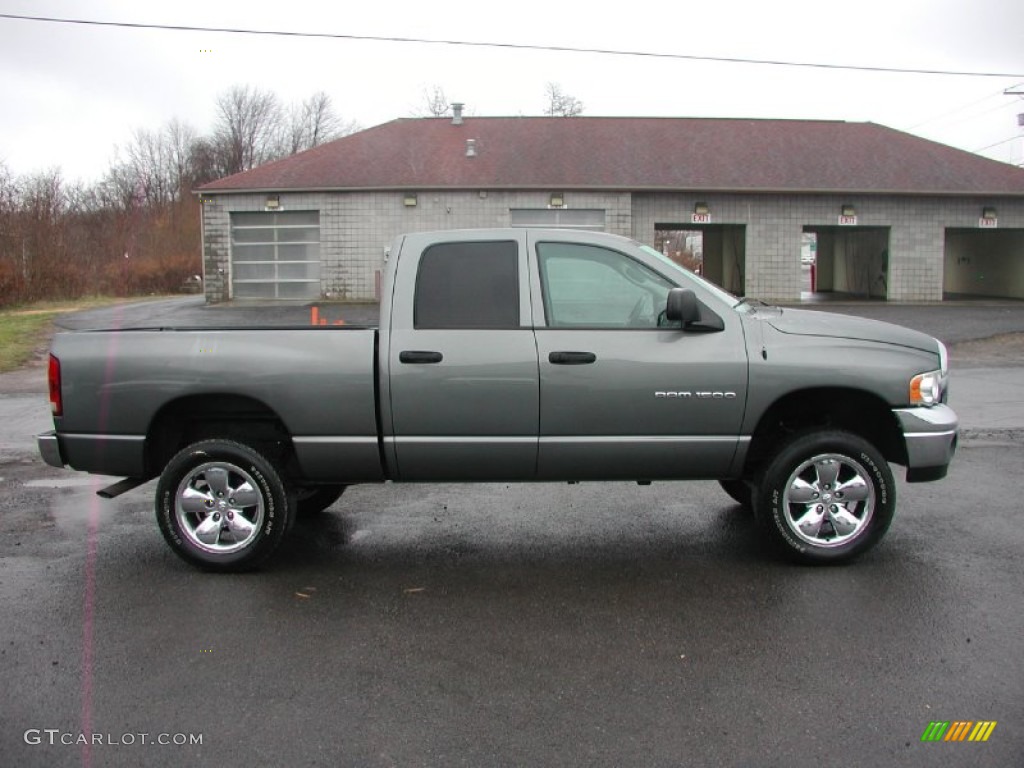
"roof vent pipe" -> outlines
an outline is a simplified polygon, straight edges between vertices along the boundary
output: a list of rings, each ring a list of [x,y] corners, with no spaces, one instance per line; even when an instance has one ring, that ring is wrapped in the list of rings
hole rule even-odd
[[[466,157],[474,157],[477,155],[476,144],[476,139],[466,139]]]
[[[463,125],[463,114],[464,104],[462,103],[456,102],[451,104],[451,108],[453,113],[452,125]]]

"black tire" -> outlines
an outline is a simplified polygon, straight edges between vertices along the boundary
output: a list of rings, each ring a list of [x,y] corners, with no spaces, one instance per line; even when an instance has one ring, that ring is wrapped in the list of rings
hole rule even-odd
[[[895,485],[889,465],[877,449],[859,436],[838,430],[818,430],[797,435],[783,445],[763,471],[755,495],[755,509],[771,540],[790,558],[800,563],[823,564],[847,561],[867,551],[881,540],[891,523],[895,509]]]
[[[298,516],[302,517],[317,514],[327,509],[341,497],[347,487],[346,485],[336,484],[332,485],[311,486],[298,488],[296,492],[296,511]]]
[[[204,440],[186,447],[169,461],[159,479],[156,491],[157,518],[162,534],[175,553],[191,564],[208,571],[233,572],[249,570],[263,563],[279,545],[290,526],[293,514],[288,491],[275,464],[250,447],[230,440]]]
[[[723,490],[746,511],[752,511],[753,507],[753,499],[754,493],[752,487],[746,481],[735,479],[729,479],[725,480],[720,480],[719,483]]]

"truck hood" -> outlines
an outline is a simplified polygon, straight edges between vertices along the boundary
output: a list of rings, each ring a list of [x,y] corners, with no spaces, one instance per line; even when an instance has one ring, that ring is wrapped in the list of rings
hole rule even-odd
[[[826,312],[784,308],[772,314],[758,312],[762,320],[784,334],[852,339],[903,346],[934,353],[938,352],[937,341],[929,335],[897,325],[880,321]]]

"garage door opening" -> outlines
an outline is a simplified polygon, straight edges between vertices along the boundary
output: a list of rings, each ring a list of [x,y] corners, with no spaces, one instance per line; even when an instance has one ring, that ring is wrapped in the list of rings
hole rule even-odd
[[[1024,230],[1001,229],[997,230],[959,229],[948,228],[945,235],[943,298],[947,300],[977,297],[1024,299]]]
[[[321,295],[320,278],[321,267],[320,252],[320,219],[318,211],[272,212],[231,212],[232,299],[316,299]]]
[[[807,235],[813,235],[814,249],[813,264],[805,264],[810,272],[810,293],[802,293],[803,298],[823,300],[834,298],[874,300],[886,300],[888,296],[889,268],[889,227],[805,226],[803,230],[805,242],[811,242]],[[803,263],[805,256],[803,252],[800,257]]]
[[[673,260],[737,296],[745,296],[745,225],[701,225],[664,223],[655,225],[655,248]]]

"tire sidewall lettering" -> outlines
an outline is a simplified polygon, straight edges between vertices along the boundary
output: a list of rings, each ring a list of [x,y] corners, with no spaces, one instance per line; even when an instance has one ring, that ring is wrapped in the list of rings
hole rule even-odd
[[[276,501],[270,487],[268,482],[261,471],[256,466],[249,464],[248,471],[260,487],[260,491],[263,498],[266,522],[259,538],[265,538],[273,533],[276,521]]]
[[[185,544],[181,537],[174,511],[174,504],[171,491],[165,491],[162,497],[160,510],[167,530],[169,534],[173,539],[174,544],[180,547]]]
[[[785,517],[783,513],[783,495],[781,489],[773,488],[772,495],[771,513],[773,522],[781,535],[785,538],[787,544],[795,550],[802,553],[806,552],[807,548],[805,544],[795,537],[789,526],[785,521]]]
[[[882,474],[876,464],[868,454],[862,452],[859,457],[860,461],[868,467],[874,478],[878,493],[878,505],[883,506],[887,505],[888,501],[888,487]]]

